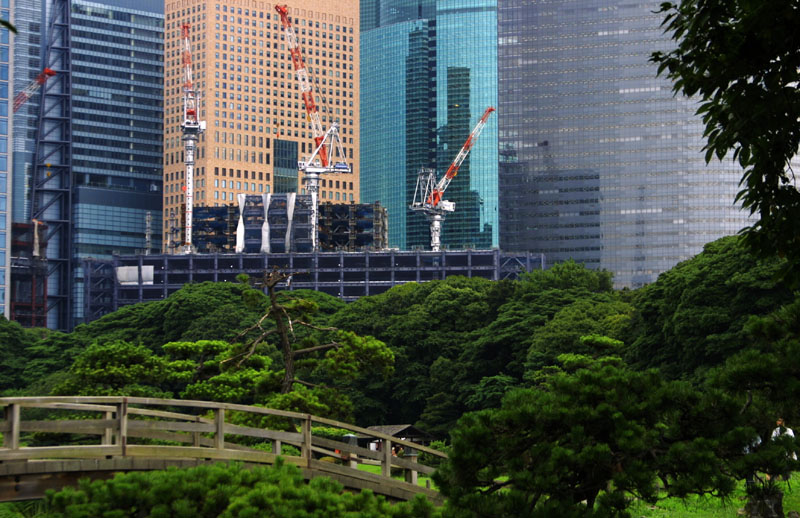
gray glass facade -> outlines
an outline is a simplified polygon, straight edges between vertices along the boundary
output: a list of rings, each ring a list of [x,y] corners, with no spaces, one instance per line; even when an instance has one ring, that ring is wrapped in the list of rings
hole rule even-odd
[[[43,70],[43,54],[44,50],[42,30],[46,22],[41,0],[14,0],[13,21],[19,32],[14,37],[14,50],[13,69],[14,85],[13,92],[22,92]],[[37,127],[40,95],[36,94],[13,115],[13,191],[11,207],[13,222],[30,223],[30,182],[36,131]]]
[[[361,2],[361,199],[365,202],[378,201],[389,210],[389,245],[403,249],[426,248],[430,245],[429,225],[423,216],[408,209],[413,196],[420,167],[435,167],[440,176],[444,173],[486,108],[497,102],[496,0],[437,1],[369,0]],[[455,212],[447,215],[443,227],[442,244],[450,248],[489,248],[498,244],[497,173],[497,120],[492,118],[444,196],[456,205]]]
[[[11,110],[12,88],[12,81],[11,36],[8,29],[2,28],[0,32],[0,314],[9,317],[9,292],[8,287],[10,267],[10,237],[11,217],[10,196],[13,183],[10,172],[12,167],[10,143]],[[0,0],[0,18],[11,21],[9,0]]]
[[[656,67],[647,61],[651,52],[670,47],[661,27],[657,1],[631,3],[614,0],[556,0],[543,3],[524,0],[498,0],[498,51],[500,144],[500,247],[505,250],[534,250],[545,254],[549,263],[571,259],[614,272],[616,285],[635,287],[654,281],[659,273],[700,252],[704,243],[735,232],[747,223],[747,215],[732,204],[742,172],[732,161],[704,163],[701,121],[695,115],[696,103],[672,94],[670,82],[656,76]]]
[[[161,225],[163,116],[164,4],[156,0],[146,0],[135,3],[111,0],[95,2],[73,0],[71,17],[73,134],[72,157],[74,185],[73,204],[73,249],[76,260],[87,257],[108,258],[114,253],[126,254],[144,251],[146,244],[146,214],[151,213],[151,250],[161,250]],[[83,273],[77,270],[73,287],[73,323],[81,323],[83,306]]]

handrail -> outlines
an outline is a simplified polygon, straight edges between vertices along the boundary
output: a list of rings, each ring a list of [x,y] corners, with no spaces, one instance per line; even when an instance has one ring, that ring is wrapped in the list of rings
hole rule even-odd
[[[330,457],[359,473],[358,464],[368,460],[381,465],[381,477],[391,479],[392,468],[404,470],[406,482],[416,486],[418,473],[431,474],[435,468],[418,463],[418,451],[446,459],[446,454],[420,444],[347,423],[308,414],[247,405],[206,401],[116,396],[48,396],[44,397],[0,397],[0,407],[4,408],[6,419],[0,422],[3,444],[0,448],[0,462],[7,460],[116,458],[137,457],[236,460],[260,463],[273,463],[276,455],[283,455],[283,444],[300,448],[300,456],[284,455],[288,461],[304,467],[311,467],[316,455]],[[23,432],[33,432],[101,436],[99,445],[28,447],[22,446],[19,435]],[[314,423],[349,431],[380,442],[380,452],[353,444],[353,438],[346,442],[312,435]],[[99,419],[92,418],[45,420],[22,420],[22,412],[25,408],[103,414]],[[261,428],[226,422],[226,414],[230,412],[282,418],[285,429]],[[174,407],[213,412],[213,418],[172,411]],[[409,448],[409,456],[397,457],[392,454],[394,444]],[[273,454],[253,447],[253,441],[270,442]],[[152,440],[189,444],[185,446],[152,445]],[[150,444],[135,443],[137,439],[150,440]],[[173,407],[167,410],[155,410],[148,407]]]
[[[263,407],[210,401],[111,396],[49,396],[37,397],[10,397],[0,398],[0,407],[18,403],[22,407],[36,407],[41,408],[53,403],[68,404],[93,404],[97,405],[120,404],[126,398],[128,405],[174,406],[205,409],[207,410],[220,409],[291,418],[300,420],[309,418],[314,422],[363,434],[379,439],[389,440],[394,443],[413,448],[438,457],[447,458],[446,454],[440,451],[394,437],[384,433],[364,428],[351,424],[312,415]],[[105,407],[101,410],[113,410],[113,407]],[[145,413],[154,411],[139,411],[143,415],[149,415]],[[134,410],[128,413],[136,413]]]

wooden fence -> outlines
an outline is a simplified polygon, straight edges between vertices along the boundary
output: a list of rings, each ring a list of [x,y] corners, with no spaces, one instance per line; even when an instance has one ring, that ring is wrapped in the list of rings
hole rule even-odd
[[[349,424],[311,415],[252,406],[202,401],[109,396],[105,397],[36,397],[0,398],[0,407],[4,408],[5,420],[0,422],[3,441],[0,451],[0,479],[6,478],[5,490],[0,480],[0,501],[37,497],[44,490],[35,481],[60,472],[82,473],[124,471],[220,461],[238,461],[254,464],[273,464],[278,455],[301,468],[307,477],[330,476],[352,489],[369,489],[396,499],[409,499],[421,492],[438,503],[440,494],[418,484],[418,474],[429,475],[436,469],[418,462],[420,452],[442,459],[446,454],[422,445]],[[317,426],[345,431],[349,434],[337,439],[314,432]],[[366,471],[359,464],[380,466],[380,475]],[[378,442],[378,450],[359,446],[357,442]],[[33,479],[29,490],[20,485],[25,476]],[[393,456],[393,448],[403,449],[403,456]],[[393,473],[403,473],[402,479],[392,478]]]

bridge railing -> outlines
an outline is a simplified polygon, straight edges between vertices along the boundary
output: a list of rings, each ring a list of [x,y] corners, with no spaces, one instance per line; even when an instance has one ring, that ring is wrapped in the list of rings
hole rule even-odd
[[[313,461],[326,461],[324,469],[333,473],[358,469],[359,464],[380,465],[380,477],[391,478],[393,469],[403,471],[406,482],[417,486],[419,474],[430,474],[436,469],[418,461],[420,451],[438,458],[446,458],[445,454],[429,447],[349,424],[308,414],[251,406],[203,401],[107,396],[103,397],[36,397],[0,398],[5,418],[0,424],[3,441],[0,451],[0,463],[37,460],[102,459],[134,457],[183,460],[198,459],[272,464],[278,455],[303,468],[311,468]],[[351,435],[342,441],[313,434],[315,425],[347,431]],[[378,450],[358,445],[358,438],[363,442],[379,442]],[[35,433],[37,446],[25,445],[29,433]],[[405,456],[394,456],[394,447],[403,447]]]

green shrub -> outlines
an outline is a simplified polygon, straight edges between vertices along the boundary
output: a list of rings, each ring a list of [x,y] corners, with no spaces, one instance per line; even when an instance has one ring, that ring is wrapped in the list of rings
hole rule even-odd
[[[50,491],[47,496],[48,518],[76,518],[95,517],[118,518],[132,517],[151,518],[240,518],[262,516],[340,518],[433,518],[441,515],[422,495],[411,502],[391,505],[383,498],[367,490],[360,493],[344,492],[341,484],[324,477],[318,477],[306,483],[299,468],[279,459],[274,466],[248,469],[236,464],[228,465],[218,464],[186,469],[118,474],[113,479],[104,481],[81,480],[77,488],[67,488],[59,492]]]

